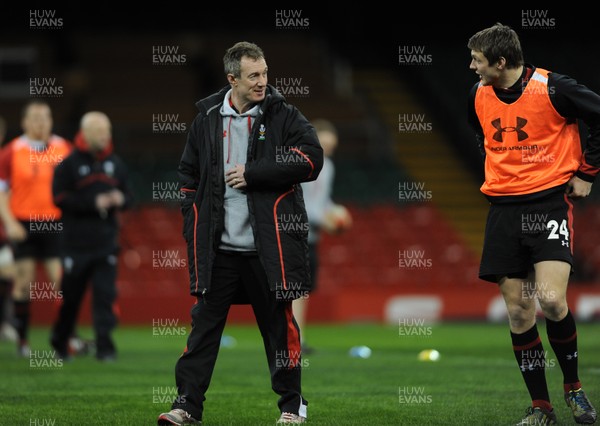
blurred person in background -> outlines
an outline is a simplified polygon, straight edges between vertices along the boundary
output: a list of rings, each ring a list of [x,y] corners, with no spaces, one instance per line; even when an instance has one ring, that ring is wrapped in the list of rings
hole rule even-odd
[[[309,224],[308,244],[311,275],[313,283],[311,294],[316,290],[318,281],[319,261],[319,252],[318,248],[321,237],[321,232],[335,234],[345,231],[350,224],[348,212],[342,207],[333,202],[332,196],[335,172],[335,166],[332,160],[333,155],[338,145],[339,139],[337,128],[331,121],[324,119],[317,119],[311,121],[316,130],[319,141],[323,150],[323,167],[317,179],[310,182],[302,182],[302,186]],[[315,349],[306,343],[306,318],[309,296],[293,300],[293,311],[300,330],[300,335],[303,354],[309,354]],[[341,210],[347,217],[341,217],[337,214]]]
[[[29,357],[28,331],[30,320],[30,293],[34,294],[36,298],[58,302],[60,298],[62,225],[60,209],[53,202],[51,187],[54,169],[70,152],[72,147],[69,141],[52,133],[53,121],[50,105],[42,100],[31,100],[23,109],[21,125],[24,133],[3,146],[0,156],[0,218],[4,225],[7,238],[13,245],[13,252],[15,260],[15,275],[12,294],[14,305],[14,325],[18,334],[18,354],[23,357]],[[36,282],[36,267],[38,261],[43,263],[48,282]]]
[[[268,68],[262,49],[253,43],[240,42],[227,49],[223,59],[228,86],[196,103],[199,111],[191,127],[178,169],[184,198],[181,205],[184,222],[183,234],[188,246],[190,294],[197,299],[191,311],[192,327],[186,347],[174,368],[178,394],[169,411],[158,416],[158,425],[202,424],[205,397],[212,376],[229,310],[233,303],[251,304],[263,340],[273,391],[278,395],[279,423],[303,423],[307,416],[307,401],[302,394],[301,383],[302,360],[298,326],[293,316],[292,299],[311,289],[307,242],[308,224],[300,183],[316,179],[322,167],[323,155],[314,128],[298,109],[287,102],[275,88],[268,84]],[[297,218],[302,232],[293,235],[281,229],[279,222]],[[243,424],[243,410],[235,407],[239,424]]]
[[[96,358],[101,361],[112,361],[116,360],[117,350],[112,335],[118,321],[114,306],[117,296],[116,282],[120,224],[118,214],[131,206],[133,199],[128,180],[128,172],[123,160],[113,152],[111,121],[104,112],[90,111],[81,118],[80,129],[75,138],[75,149],[55,170],[52,188],[55,203],[62,210],[64,227],[64,247],[62,293],[62,303],[52,330],[50,341],[59,358],[70,359],[69,338],[75,335],[76,324],[82,301],[90,282],[92,287],[92,310]]]
[[[7,237],[4,224],[0,222],[0,340],[17,341],[17,336],[16,331],[11,323],[12,313],[12,299],[11,294],[15,271],[14,258],[9,239]],[[0,116],[0,146],[4,145],[7,129],[7,124],[5,119]]]

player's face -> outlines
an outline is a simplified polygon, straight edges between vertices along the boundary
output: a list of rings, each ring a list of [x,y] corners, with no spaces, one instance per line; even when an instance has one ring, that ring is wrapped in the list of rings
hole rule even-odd
[[[261,58],[257,60],[245,56],[240,60],[241,67],[240,78],[233,78],[234,86],[234,91],[236,91],[236,97],[246,103],[253,104],[261,101],[265,98],[267,82],[268,82],[267,75],[268,68],[265,59]]]
[[[47,141],[51,134],[53,122],[51,112],[49,107],[45,105],[30,105],[22,121],[23,132],[32,140]]]
[[[333,133],[329,131],[323,131],[318,132],[317,136],[321,146],[323,150],[323,155],[330,158],[333,154],[337,145],[338,139],[337,141],[337,136]]]
[[[111,127],[109,121],[99,119],[89,122],[83,130],[83,135],[89,147],[93,151],[102,151],[109,145],[111,138]]]
[[[470,69],[474,70],[479,77],[482,85],[493,85],[498,79],[500,75],[500,72],[496,66],[496,64],[490,64],[487,58],[479,51],[471,50],[471,58]]]

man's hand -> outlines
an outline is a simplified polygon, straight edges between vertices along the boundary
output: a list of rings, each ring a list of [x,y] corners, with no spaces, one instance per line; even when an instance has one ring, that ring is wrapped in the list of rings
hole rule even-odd
[[[567,186],[566,193],[568,197],[576,200],[584,198],[588,196],[591,191],[592,183],[585,181],[581,179],[576,176],[574,176],[568,181]]]
[[[125,197],[123,193],[123,192],[118,189],[114,189],[107,193],[110,198],[111,202],[111,206],[116,207],[118,208],[123,206],[125,203]]]
[[[96,207],[100,212],[108,210],[112,205],[112,199],[109,193],[101,193],[97,195],[95,199],[95,203]]]
[[[5,229],[8,239],[15,242],[20,242],[24,241],[27,237],[27,232],[23,225],[19,222],[15,220],[10,221],[5,224]]]
[[[237,164],[232,168],[225,172],[225,180],[227,185],[235,189],[241,189],[247,186],[247,184],[244,178],[245,166],[244,164]]]
[[[113,207],[121,207],[125,202],[125,197],[121,190],[116,189],[107,192],[101,193],[96,196],[95,203],[97,210],[105,210],[109,209]]]

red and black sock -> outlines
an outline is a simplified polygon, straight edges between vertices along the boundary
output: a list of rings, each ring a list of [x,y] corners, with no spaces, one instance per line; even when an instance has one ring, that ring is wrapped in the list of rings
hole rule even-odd
[[[19,340],[22,342],[27,341],[30,316],[30,301],[20,301],[14,300],[14,306],[15,328],[18,334]]]
[[[545,374],[546,360],[545,354],[536,324],[531,329],[521,334],[511,333],[514,354],[531,398],[533,407],[541,407],[551,411],[552,408],[549,396]]]
[[[546,325],[548,338],[555,354],[563,374],[563,378],[565,393],[572,389],[579,389],[581,386],[578,375],[578,360],[577,337],[576,323],[570,311],[568,311],[566,317],[559,321],[553,321],[546,318]]]

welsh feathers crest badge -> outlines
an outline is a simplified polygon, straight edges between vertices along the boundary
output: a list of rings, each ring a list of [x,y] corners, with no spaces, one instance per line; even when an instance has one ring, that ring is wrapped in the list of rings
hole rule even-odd
[[[265,124],[261,124],[259,128],[259,135],[258,140],[265,140],[265,137],[266,129],[264,125]]]

